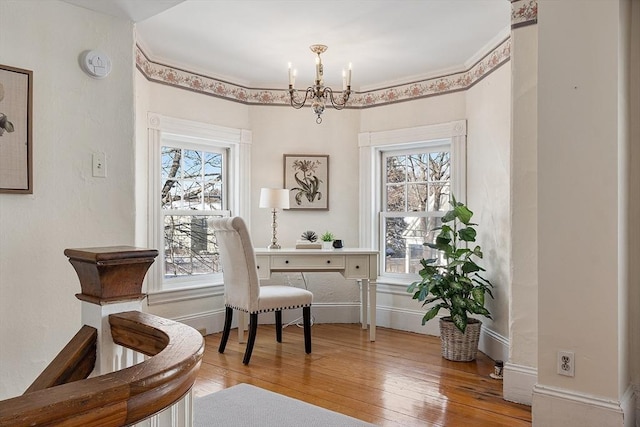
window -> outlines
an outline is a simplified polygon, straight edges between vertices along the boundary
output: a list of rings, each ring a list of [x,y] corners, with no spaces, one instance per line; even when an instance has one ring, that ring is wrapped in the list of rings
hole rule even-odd
[[[421,268],[420,259],[433,257],[438,253],[423,245],[427,242],[434,242],[437,233],[433,231],[439,224],[439,219],[448,208],[450,185],[451,160],[449,146],[445,145],[420,150],[396,151],[382,152],[383,159],[381,163],[383,170],[381,174],[383,195],[382,199],[381,218],[382,232],[380,236],[380,246],[384,254],[383,269],[385,273],[417,273]]]
[[[147,120],[149,137],[146,217],[144,221],[146,226],[148,247],[159,249],[159,255],[149,271],[147,280],[150,305],[199,297],[216,291],[210,287],[222,286],[222,276],[218,259],[215,237],[208,225],[208,219],[215,217],[237,215],[247,218],[250,211],[250,154],[251,132],[163,116],[150,112]],[[145,207],[139,202],[138,210]]]
[[[216,242],[213,234],[207,225],[207,220],[214,216],[228,216],[227,201],[227,150],[207,148],[201,150],[190,148],[176,140],[171,140],[161,147],[161,156],[160,197],[163,219],[164,249],[163,276],[165,281],[193,276],[220,273]]]
[[[371,133],[359,134],[360,156],[360,184],[362,196],[360,200],[361,246],[380,250],[380,282],[396,283],[401,284],[414,279],[421,267],[419,263],[422,258],[433,258],[438,254],[423,243],[433,242],[438,232],[433,230],[441,224],[439,220],[449,209],[450,194],[454,194],[462,202],[465,198],[465,171],[466,121],[459,121],[435,125]]]

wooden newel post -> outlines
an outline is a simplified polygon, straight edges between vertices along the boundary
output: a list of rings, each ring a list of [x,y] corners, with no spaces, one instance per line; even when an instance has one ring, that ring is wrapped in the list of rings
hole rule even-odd
[[[98,329],[98,347],[96,365],[92,375],[100,375],[124,368],[138,362],[133,355],[124,355],[122,348],[113,344],[108,319],[110,314],[134,310],[142,312],[142,301],[147,295],[142,292],[142,286],[146,273],[158,254],[158,250],[122,246],[66,249],[64,253],[76,271],[81,285],[81,292],[75,296],[82,301],[82,323]]]
[[[146,295],[142,293],[142,284],[146,273],[158,254],[156,249],[145,249],[126,246],[115,246],[113,247],[104,247],[77,249],[67,249],[63,252],[69,259],[79,277],[82,292],[75,295],[78,299],[95,304],[102,305],[123,301],[142,300]]]

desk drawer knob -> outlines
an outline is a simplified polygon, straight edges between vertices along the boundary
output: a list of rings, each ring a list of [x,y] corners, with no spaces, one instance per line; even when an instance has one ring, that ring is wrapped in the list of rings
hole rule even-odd
[[[327,264],[330,264],[332,262],[329,260],[327,260]]]
[[[261,266],[257,265],[257,269],[260,269],[260,267]]]
[[[355,265],[357,266],[354,268],[359,269],[360,268],[359,265]]]
[[[285,263],[288,264],[289,262],[289,260],[285,260]]]

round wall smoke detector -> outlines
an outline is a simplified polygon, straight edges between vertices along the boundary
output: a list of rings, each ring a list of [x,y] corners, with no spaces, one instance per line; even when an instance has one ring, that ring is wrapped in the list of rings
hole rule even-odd
[[[100,79],[106,77],[111,71],[112,65],[111,60],[106,53],[96,50],[90,50],[83,53],[81,57],[81,65],[83,70],[91,77]]]

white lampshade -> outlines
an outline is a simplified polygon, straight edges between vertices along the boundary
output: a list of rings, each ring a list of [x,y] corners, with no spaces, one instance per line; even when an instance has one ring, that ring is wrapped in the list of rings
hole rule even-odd
[[[270,208],[274,209],[276,208],[285,209],[289,209],[289,192],[287,189],[261,188],[259,207],[264,208]]]

